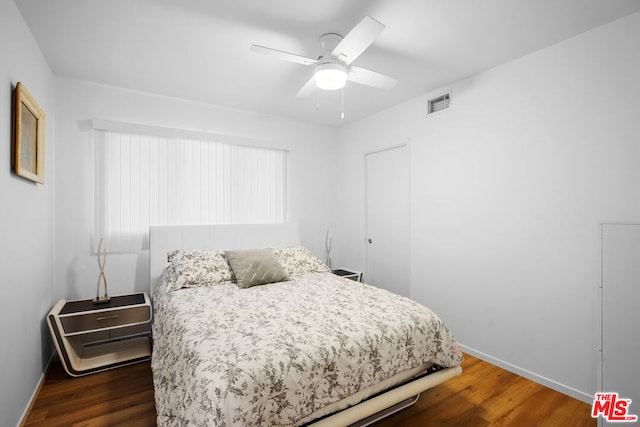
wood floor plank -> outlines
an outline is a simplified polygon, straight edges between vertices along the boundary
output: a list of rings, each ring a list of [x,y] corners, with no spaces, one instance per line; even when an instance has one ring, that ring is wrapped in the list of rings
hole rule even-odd
[[[482,427],[487,426],[503,426],[596,427],[596,420],[591,418],[589,405],[516,375],[469,355],[465,355],[462,375],[423,393],[417,403],[409,408],[376,423],[375,427],[454,426]],[[156,415],[150,362],[141,363],[79,378],[69,378],[58,361],[50,366],[42,386],[23,425],[52,427],[61,426],[85,427],[108,426],[128,426],[151,427],[156,426]]]

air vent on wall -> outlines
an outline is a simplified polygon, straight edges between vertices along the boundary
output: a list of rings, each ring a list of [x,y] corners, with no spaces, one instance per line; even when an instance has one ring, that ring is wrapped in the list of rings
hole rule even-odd
[[[450,106],[450,102],[451,96],[450,92],[444,94],[427,100],[427,114],[429,115],[448,109]]]

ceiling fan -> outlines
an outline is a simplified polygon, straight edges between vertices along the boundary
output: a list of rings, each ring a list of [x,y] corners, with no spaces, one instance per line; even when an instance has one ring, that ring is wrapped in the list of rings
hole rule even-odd
[[[351,65],[373,42],[386,26],[367,15],[362,21],[358,24],[344,37],[335,33],[324,34],[320,38],[320,42],[323,52],[317,59],[313,59],[276,49],[254,44],[250,47],[250,51],[274,56],[281,59],[308,66],[315,66],[315,73],[299,91],[296,96],[300,98],[308,97],[318,89],[331,90],[340,89],[345,86],[347,80],[356,83],[380,89],[390,89],[396,84],[397,80],[374,71]]]

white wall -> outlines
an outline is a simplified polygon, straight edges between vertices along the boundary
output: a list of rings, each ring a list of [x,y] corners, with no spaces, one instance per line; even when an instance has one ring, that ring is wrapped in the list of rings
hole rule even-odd
[[[596,390],[599,353],[599,220],[640,220],[640,109],[640,14],[636,14],[452,85],[452,110],[426,118],[424,95],[339,130],[338,156],[340,163],[341,224],[335,237],[337,263],[358,269],[364,267],[363,188],[363,153],[410,139],[412,188],[411,296],[439,312],[467,349],[588,402]]]
[[[0,426],[16,425],[22,416],[53,352],[44,318],[52,305],[53,293],[52,265],[53,235],[54,148],[53,123],[54,78],[51,71],[13,1],[0,1],[0,135],[0,194],[2,198],[0,213],[0,271],[2,275],[3,307],[0,311],[0,333],[2,337],[0,348]],[[45,175],[45,185],[36,184],[16,176],[11,169],[11,141],[12,93],[18,81],[22,81],[47,115]]]
[[[269,140],[268,144],[289,150],[289,220],[301,223],[301,241],[320,257],[324,256],[324,231],[332,226],[334,217],[333,156],[337,130],[330,128],[320,127],[274,117],[178,99],[68,79],[56,79],[56,118],[56,155],[58,162],[56,181],[56,234],[61,237],[56,240],[55,278],[57,296],[69,299],[94,297],[99,268],[95,256],[91,256],[90,239],[93,210],[91,141],[90,120],[101,119],[144,124]],[[148,252],[129,255],[108,255],[105,271],[110,294],[114,295],[136,291],[149,291]]]

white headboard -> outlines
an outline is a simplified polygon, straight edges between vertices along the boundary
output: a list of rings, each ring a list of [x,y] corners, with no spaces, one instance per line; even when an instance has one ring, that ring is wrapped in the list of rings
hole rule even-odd
[[[298,223],[289,223],[287,224],[242,224],[220,225],[150,226],[150,291],[153,292],[163,270],[167,264],[167,252],[174,249],[250,249],[274,246],[291,246],[300,244]]]

